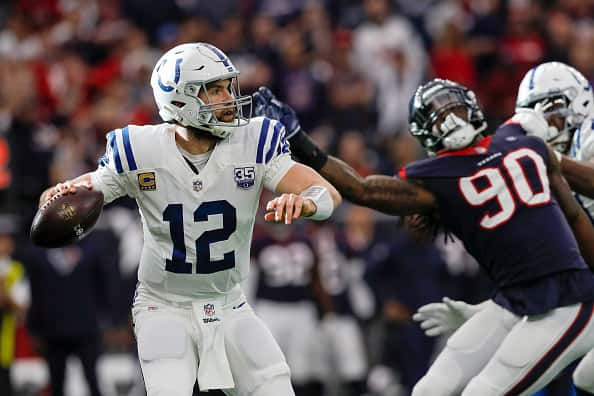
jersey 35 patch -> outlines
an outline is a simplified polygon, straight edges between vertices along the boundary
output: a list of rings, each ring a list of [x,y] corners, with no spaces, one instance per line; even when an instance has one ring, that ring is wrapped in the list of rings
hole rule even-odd
[[[244,189],[248,189],[254,186],[255,180],[255,167],[251,166],[247,167],[238,167],[234,168],[234,178],[238,187]]]

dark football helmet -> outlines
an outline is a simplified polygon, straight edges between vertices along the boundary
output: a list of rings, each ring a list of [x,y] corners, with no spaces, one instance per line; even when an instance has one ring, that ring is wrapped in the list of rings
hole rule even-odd
[[[449,80],[439,79],[433,79],[416,90],[409,103],[409,123],[410,133],[418,139],[423,147],[431,154],[445,148],[455,150],[471,145],[479,134],[486,129],[487,125],[483,114],[480,109],[474,92],[462,85]],[[465,110],[467,116],[463,115]]]

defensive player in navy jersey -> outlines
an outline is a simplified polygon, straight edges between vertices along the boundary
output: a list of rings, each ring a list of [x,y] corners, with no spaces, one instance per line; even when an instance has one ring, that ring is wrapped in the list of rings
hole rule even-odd
[[[499,133],[522,132],[539,137],[548,143],[559,155],[564,154],[561,164],[562,169],[579,170],[578,172],[563,172],[568,176],[568,181],[574,191],[582,192],[586,195],[576,194],[576,198],[586,211],[590,218],[594,223],[594,199],[588,197],[594,197],[594,170],[592,163],[594,156],[594,97],[590,83],[579,71],[568,65],[558,62],[547,62],[536,66],[527,72],[519,87],[516,105],[516,113],[509,121],[522,124],[522,130],[502,129]],[[451,332],[480,309],[482,304],[472,305],[446,298],[442,302],[432,303],[420,308],[414,316],[429,337]],[[573,373],[577,395],[594,395],[594,350],[585,356]],[[566,376],[556,381],[555,389],[546,389],[550,392],[558,392],[568,380]]]
[[[410,164],[399,172],[400,178],[377,175],[362,178],[346,164],[320,151],[300,129],[291,109],[276,100],[269,92],[261,91],[256,96],[256,112],[279,117],[292,133],[290,140],[294,154],[301,160],[317,169],[350,201],[394,215],[419,214],[439,223],[443,228],[459,237],[499,288],[491,303],[458,329],[427,373],[414,387],[413,396],[468,395],[528,395],[543,387],[562,369],[594,346],[594,276],[587,268],[594,265],[594,228],[574,197],[562,176],[557,158],[542,140],[519,133],[486,135],[486,123],[473,92],[451,81],[435,79],[420,87],[411,99],[409,121],[410,131],[433,157]],[[501,128],[520,129],[520,124],[509,124]]]

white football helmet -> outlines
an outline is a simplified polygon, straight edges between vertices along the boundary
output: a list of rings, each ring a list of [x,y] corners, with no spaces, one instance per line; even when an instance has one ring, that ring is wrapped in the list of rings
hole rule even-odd
[[[228,137],[234,128],[248,124],[251,114],[251,95],[240,96],[238,79],[239,72],[224,53],[214,46],[206,43],[190,43],[176,46],[168,51],[159,59],[154,68],[151,77],[151,85],[161,118],[167,122],[173,121],[185,126],[207,131],[213,135],[222,138]],[[231,79],[231,88],[234,99],[226,102],[206,103],[199,98],[198,94],[203,90],[208,98],[206,86],[212,81]],[[222,109],[234,109],[236,119],[232,122],[224,122],[217,119],[213,111]],[[247,109],[244,116],[244,105]]]
[[[533,110],[538,103],[546,119],[554,114],[565,117],[565,127],[559,131],[554,128],[549,128],[544,137],[547,142],[552,144],[558,151],[566,152],[569,147],[573,133],[579,128],[585,117],[594,114],[594,96],[588,80],[578,71],[574,68],[561,62],[548,62],[539,65],[528,71],[520,84],[516,104],[516,112],[529,108]]]

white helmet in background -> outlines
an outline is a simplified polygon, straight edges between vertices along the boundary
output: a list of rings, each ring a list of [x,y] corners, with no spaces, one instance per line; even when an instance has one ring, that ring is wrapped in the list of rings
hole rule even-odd
[[[556,114],[564,117],[566,126],[560,130],[553,127],[543,137],[547,142],[552,144],[560,151],[565,152],[569,147],[573,133],[580,126],[584,119],[594,113],[594,98],[591,87],[587,79],[578,71],[574,68],[561,62],[547,62],[534,67],[526,73],[519,87],[516,105],[516,112],[529,108],[533,109],[537,108],[542,110],[546,119]]]
[[[247,125],[251,116],[251,95],[240,96],[238,79],[239,72],[224,53],[214,46],[206,43],[190,43],[176,46],[164,54],[157,62],[151,76],[151,85],[161,118],[166,122],[176,122],[181,125],[207,131],[218,138],[227,138],[235,127]],[[226,102],[206,103],[197,96],[202,91],[208,96],[206,86],[213,81],[231,79],[231,91],[234,99]],[[236,119],[232,122],[224,122],[217,119],[213,111],[222,109],[234,109]],[[244,117],[244,106],[248,107]]]

